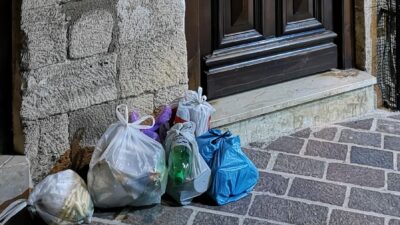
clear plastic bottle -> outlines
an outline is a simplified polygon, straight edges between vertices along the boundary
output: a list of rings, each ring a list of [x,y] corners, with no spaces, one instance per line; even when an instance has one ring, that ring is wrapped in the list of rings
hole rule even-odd
[[[192,160],[192,151],[190,147],[190,143],[183,137],[178,135],[177,139],[173,145],[172,149],[169,156],[170,167],[169,174],[170,178],[172,178],[175,184],[180,184],[184,183],[186,179],[191,174]]]

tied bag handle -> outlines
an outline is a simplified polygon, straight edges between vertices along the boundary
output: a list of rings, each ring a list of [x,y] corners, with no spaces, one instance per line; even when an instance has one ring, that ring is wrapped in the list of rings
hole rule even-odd
[[[226,133],[219,134],[213,130],[210,130],[209,133],[215,136],[216,136],[218,137],[211,141],[212,144],[216,144],[220,139],[229,137],[233,134],[229,131],[224,132]]]
[[[120,122],[128,126],[138,129],[149,129],[153,128],[155,124],[155,120],[153,116],[146,116],[142,117],[138,120],[132,123],[129,123],[128,106],[124,104],[123,104],[116,107],[116,115]],[[140,124],[149,119],[153,120],[151,125],[141,125],[143,124]],[[121,112],[122,109],[124,112],[124,116]]]

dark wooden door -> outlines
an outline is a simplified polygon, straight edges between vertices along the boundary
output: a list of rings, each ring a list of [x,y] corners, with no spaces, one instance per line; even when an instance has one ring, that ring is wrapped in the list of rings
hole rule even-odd
[[[198,24],[198,39],[188,39],[189,59],[200,58],[200,75],[194,71],[190,71],[190,78],[193,86],[201,84],[207,91],[208,98],[216,98],[282,82],[338,67],[338,48],[335,42],[337,35],[334,31],[334,21],[333,10],[338,1],[332,0],[187,0],[187,8],[191,13],[187,19],[187,29],[196,30],[191,26]],[[190,33],[192,37],[197,33]],[[191,49],[197,47],[199,51]],[[196,6],[198,11],[194,13]]]

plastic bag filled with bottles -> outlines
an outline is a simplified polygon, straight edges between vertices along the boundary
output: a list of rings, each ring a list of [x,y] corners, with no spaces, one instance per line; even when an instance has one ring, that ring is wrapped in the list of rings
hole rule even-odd
[[[202,95],[203,89],[199,86],[198,92],[192,91],[187,91],[186,95],[181,99],[180,99],[177,110],[174,122],[177,123],[182,123],[191,121],[195,123],[196,127],[195,134],[196,137],[201,135],[207,132],[210,128],[210,124],[211,116],[216,110],[207,102],[207,97]]]
[[[132,123],[128,123],[128,108],[125,104],[117,107],[116,114],[119,121],[111,125],[103,135],[97,144],[90,163],[88,177],[88,187],[96,207],[107,208],[129,206],[145,206],[160,203],[161,197],[165,192],[167,180],[167,172],[165,158],[165,153],[163,147],[160,143],[141,132],[140,129],[150,129],[154,124],[154,118],[151,116],[144,117]],[[152,125],[142,125],[142,123],[148,119],[152,119]]]
[[[81,177],[72,170],[66,170],[55,174],[50,175],[34,187],[32,192],[27,200],[18,200],[9,205],[0,216],[0,224],[4,224],[16,214],[27,206],[29,211],[34,215],[38,215],[48,224],[70,225],[86,223],[90,223],[94,210],[94,208],[92,200],[85,183]]]
[[[196,197],[207,191],[209,186],[211,171],[199,152],[197,143],[194,135],[195,125],[193,122],[188,122],[184,123],[177,123],[168,131],[165,143],[165,147],[167,155],[169,171],[168,174],[168,178],[167,193],[177,202],[182,205],[186,205],[190,203],[194,197]]]
[[[255,166],[241,150],[240,140],[239,136],[232,135],[229,131],[224,133],[219,130],[213,129],[203,135],[197,138],[200,153],[208,164],[212,171],[212,179],[210,187],[207,193],[219,205],[223,205],[240,199],[246,196],[252,191],[256,184],[259,176],[258,171]]]

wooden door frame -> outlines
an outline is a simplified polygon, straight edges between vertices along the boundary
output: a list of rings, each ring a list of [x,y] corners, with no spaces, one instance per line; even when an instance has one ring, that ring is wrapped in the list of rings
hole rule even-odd
[[[211,35],[214,31],[211,25],[212,17],[211,12],[207,12],[206,8],[211,8],[211,4],[215,4],[216,0],[186,0],[186,22],[185,29],[187,42],[188,56],[188,65],[189,87],[190,89],[195,90],[202,85],[202,62],[203,53],[210,53],[213,46],[208,46],[211,41]],[[343,15],[335,18],[333,22],[334,26],[334,31],[339,35],[335,42],[338,47],[339,54],[338,55],[339,69],[345,69],[352,68],[354,64],[354,0],[344,0],[334,1],[341,4],[335,4],[333,10],[336,15]]]

